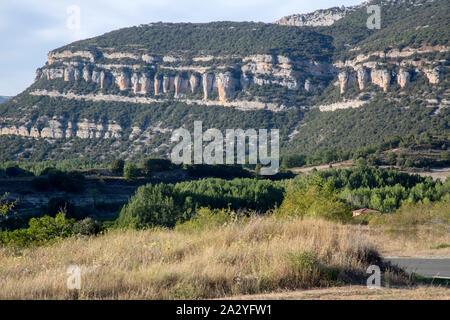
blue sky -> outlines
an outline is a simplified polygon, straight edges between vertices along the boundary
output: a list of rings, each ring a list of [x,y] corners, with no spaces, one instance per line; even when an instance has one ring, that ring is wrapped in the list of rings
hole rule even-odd
[[[48,51],[74,41],[91,37],[119,28],[157,21],[170,22],[246,21],[253,21],[272,22],[286,15],[297,13],[305,13],[320,9],[344,5],[353,5],[363,2],[359,0],[207,0],[96,0],[17,0],[13,1],[4,1],[0,6],[0,37],[1,41],[0,60],[0,95],[16,95],[28,87],[33,82],[36,69],[45,64]],[[80,21],[79,28],[69,28],[67,22],[71,15],[67,9],[74,5],[80,7]]]

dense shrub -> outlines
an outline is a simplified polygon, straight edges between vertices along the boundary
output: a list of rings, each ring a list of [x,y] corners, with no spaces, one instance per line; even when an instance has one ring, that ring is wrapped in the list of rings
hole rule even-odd
[[[111,164],[110,169],[111,173],[118,175],[123,175],[124,167],[125,163],[123,159],[115,159]]]
[[[244,179],[225,180],[214,178],[209,178],[196,181],[182,182],[174,185],[170,184],[147,185],[139,188],[128,204],[122,208],[118,221],[119,225],[125,226],[129,225],[146,226],[159,225],[171,227],[178,221],[182,222],[190,219],[197,209],[207,206],[211,208],[228,208],[235,210],[246,208],[260,212],[264,212],[282,202],[284,188],[281,183],[266,180]]]
[[[29,176],[33,174],[23,169],[16,165],[11,165],[7,167],[6,166],[5,172],[6,176],[10,177]]]
[[[304,166],[306,163],[306,157],[307,156],[298,154],[299,155],[292,155],[284,156],[282,159],[281,166],[284,168],[291,168]]]
[[[352,215],[350,208],[348,205],[338,199],[336,190],[334,188],[331,184],[318,179],[315,183],[311,183],[306,186],[300,186],[295,184],[291,184],[280,207],[276,211],[277,214],[281,216],[303,216],[322,217],[331,220],[348,221]]]
[[[153,172],[157,172],[161,171],[170,170],[172,167],[172,163],[169,159],[159,158],[144,158],[140,163],[140,167],[144,175],[150,175],[152,171]]]
[[[136,180],[141,174],[141,173],[137,166],[133,163],[127,163],[124,168],[124,176],[126,180],[132,182]]]
[[[92,218],[89,217],[82,220],[78,221],[74,223],[72,229],[74,234],[77,235],[84,235],[88,236],[92,235],[96,235],[101,232],[103,228],[101,223],[92,219]]]
[[[13,246],[26,247],[32,245],[41,245],[56,239],[68,237],[73,234],[72,228],[74,223],[74,219],[69,219],[62,213],[58,213],[55,217],[45,216],[41,218],[34,218],[30,219],[28,228],[13,230],[15,231],[6,231],[0,232],[0,243]]]
[[[32,185],[36,190],[40,191],[44,191],[53,188],[59,190],[68,192],[77,193],[84,191],[84,183],[85,179],[84,175],[79,172],[75,171],[64,172],[60,170],[53,168],[47,168],[42,171],[40,176],[33,179],[32,181]]]

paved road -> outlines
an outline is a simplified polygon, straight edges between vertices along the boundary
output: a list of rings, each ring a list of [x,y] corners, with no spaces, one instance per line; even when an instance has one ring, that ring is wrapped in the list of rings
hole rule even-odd
[[[422,276],[431,277],[450,278],[450,258],[390,258],[386,258],[386,260],[402,268],[409,273],[413,272]]]

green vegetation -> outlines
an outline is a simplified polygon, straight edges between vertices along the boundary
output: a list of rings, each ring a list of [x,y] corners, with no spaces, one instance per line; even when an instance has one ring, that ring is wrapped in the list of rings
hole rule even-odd
[[[312,179],[305,185],[296,185],[295,183],[291,184],[286,193],[283,201],[280,207],[276,212],[282,216],[305,216],[320,217],[331,220],[340,221],[348,221],[351,217],[351,211],[349,206],[339,199],[337,193],[330,182],[324,183],[324,181],[319,179]]]
[[[123,159],[116,159],[111,163],[110,168],[111,173],[118,175],[123,175],[125,162]]]
[[[438,114],[434,114],[434,109],[425,106],[425,102],[411,102],[408,109],[399,104],[388,102],[380,96],[363,107],[356,109],[337,110],[332,112],[321,112],[317,110],[312,110],[306,113],[304,118],[300,123],[297,135],[285,147],[284,154],[303,154],[310,155],[320,151],[324,152],[331,148],[335,149],[339,159],[339,153],[380,145],[391,140],[393,136],[406,137],[410,135],[419,136],[423,133],[433,134],[433,132],[438,132],[442,135],[448,135],[450,112],[448,108],[443,110]]]
[[[51,188],[64,191],[75,193],[80,192],[84,190],[84,181],[85,177],[81,173],[76,171],[64,172],[60,170],[53,168],[48,168],[43,171],[39,177],[33,179],[31,183],[35,189],[41,191],[45,191]]]
[[[183,182],[175,184],[162,184],[141,186],[128,204],[123,207],[118,220],[120,226],[134,225],[142,227],[146,226],[159,225],[173,227],[178,221],[186,221],[190,219],[197,209],[207,206],[211,208],[230,208],[234,210],[247,209],[259,212],[264,212],[282,202],[283,192],[282,183],[244,178],[244,179],[225,180],[214,178],[209,178],[196,181]]]
[[[308,30],[272,24],[245,22],[212,22],[203,24],[193,23],[155,23],[117,30],[91,39],[78,41],[58,49],[58,51],[71,50],[84,50],[96,47],[103,48],[115,47],[117,51],[124,50],[139,50],[144,49],[149,52],[164,55],[173,55],[177,53],[193,57],[200,52],[206,55],[241,55],[246,56],[254,54],[278,54],[295,58],[327,60],[331,53],[331,37]]]
[[[382,18],[380,30],[369,30],[366,23],[368,18],[367,7],[363,7],[351,13],[343,19],[339,20],[330,27],[326,27],[316,28],[322,33],[332,36],[335,49],[335,58],[340,59],[351,58],[360,53],[365,53],[377,51],[385,51],[391,48],[403,48],[408,46],[415,48],[427,45],[448,45],[448,22],[449,10],[448,3],[444,0],[440,0],[431,2],[425,1],[415,1],[418,5],[412,5],[407,2],[389,2],[381,0],[375,0],[370,3],[372,5],[380,5]],[[359,47],[359,50],[349,50],[349,47]]]
[[[399,172],[395,170],[361,167],[351,169],[333,170],[313,172],[307,175],[301,175],[292,180],[275,181],[247,179],[222,180],[212,178],[174,184],[164,184],[141,186],[127,205],[123,207],[118,222],[120,226],[135,225],[140,227],[158,225],[171,227],[178,223],[191,219],[199,208],[207,206],[212,209],[250,210],[262,213],[280,206],[276,211],[285,216],[320,216],[333,220],[347,221],[351,215],[351,208],[366,207],[384,212],[394,212],[403,205],[445,200],[449,197],[450,187],[450,179],[443,183],[431,179]]]
[[[12,231],[0,231],[0,243],[4,245],[23,247],[43,245],[65,238],[75,235],[94,235],[99,233],[103,228],[96,222],[89,218],[77,222],[73,219],[68,219],[64,213],[60,212],[54,217],[46,216],[39,218],[31,218],[28,224],[28,228],[17,229]]]

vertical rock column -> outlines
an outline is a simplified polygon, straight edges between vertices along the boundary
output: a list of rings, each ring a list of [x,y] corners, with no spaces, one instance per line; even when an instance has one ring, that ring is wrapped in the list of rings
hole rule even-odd
[[[219,96],[219,100],[222,102],[226,102],[231,96],[234,90],[234,80],[232,74],[229,72],[225,72],[227,73],[222,73],[218,74],[217,79],[217,84]]]
[[[213,87],[213,83],[214,75],[209,73],[205,73],[207,74],[203,74],[202,79],[202,83],[204,96],[204,100],[207,100],[211,92]]]
[[[340,93],[343,94],[347,91],[349,83],[349,73],[345,71],[338,73],[338,77],[340,88]]]
[[[196,91],[200,84],[200,80],[199,79],[196,75],[193,74],[190,76],[189,83],[191,89],[191,93],[194,93]]]

